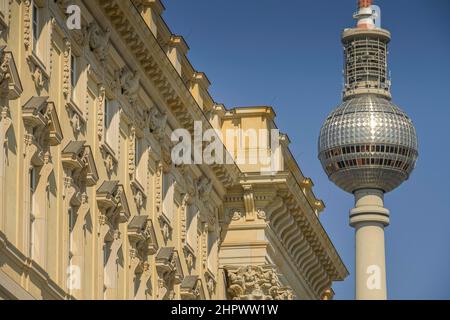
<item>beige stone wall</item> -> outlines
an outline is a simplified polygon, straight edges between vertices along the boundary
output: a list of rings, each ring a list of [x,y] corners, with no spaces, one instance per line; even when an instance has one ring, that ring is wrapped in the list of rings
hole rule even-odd
[[[173,36],[161,17],[163,6],[159,1],[72,1],[81,8],[82,30],[69,30],[66,25],[66,1],[23,0],[8,2],[0,8],[0,87],[0,138],[3,144],[0,153],[0,297],[7,299],[215,299],[255,297],[245,288],[230,287],[236,267],[257,266],[258,274],[279,274],[278,291],[271,290],[272,298],[319,298],[334,280],[342,280],[347,272],[320,224],[317,213],[323,209],[313,195],[307,180],[298,182],[297,175],[304,178],[285,145],[280,175],[275,180],[256,174],[245,178],[243,172],[257,172],[259,168],[228,164],[175,166],[171,159],[171,132],[179,127],[192,131],[194,121],[201,121],[204,128],[226,129],[235,117],[247,128],[274,126],[272,108],[257,108],[249,113],[243,109],[234,113],[215,103],[208,92],[209,81],[204,73],[195,71],[185,56],[188,48],[181,36]],[[285,222],[272,226],[269,217],[279,208],[270,206],[280,196],[293,203],[283,214],[294,219],[299,214],[298,229],[288,230],[291,236],[302,232],[309,235],[294,243],[289,237],[274,237]]]

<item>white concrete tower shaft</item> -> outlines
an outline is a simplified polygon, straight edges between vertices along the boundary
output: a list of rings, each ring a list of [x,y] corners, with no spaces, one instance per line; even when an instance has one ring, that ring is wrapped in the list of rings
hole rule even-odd
[[[383,200],[384,196],[382,191],[374,189],[366,189],[355,192],[355,207],[350,212],[350,225],[355,228],[355,243],[356,247],[355,256],[355,298],[358,300],[387,300],[386,275],[385,250],[384,228],[389,225],[389,211],[384,206]]]

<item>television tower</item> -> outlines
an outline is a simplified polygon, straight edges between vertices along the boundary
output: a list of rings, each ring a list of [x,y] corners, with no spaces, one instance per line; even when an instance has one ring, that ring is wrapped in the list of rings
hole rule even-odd
[[[342,35],[345,59],[343,102],[329,115],[320,132],[319,145],[319,159],[330,180],[342,189],[355,195],[355,206],[350,212],[350,224],[355,230],[356,251],[355,256],[356,300],[387,300],[384,228],[389,225],[389,212],[384,206],[384,194],[393,190],[409,178],[418,157],[418,146],[415,128],[410,118],[398,107],[391,102],[391,84],[387,65],[388,45],[391,39],[390,32],[381,28],[379,19],[381,14],[378,6],[373,6],[371,0],[360,0],[357,13],[353,14],[358,23],[355,28],[345,29]]]

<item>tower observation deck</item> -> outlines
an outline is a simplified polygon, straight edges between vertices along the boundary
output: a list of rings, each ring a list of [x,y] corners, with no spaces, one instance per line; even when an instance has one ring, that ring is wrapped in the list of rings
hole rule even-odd
[[[391,95],[390,91],[391,83],[389,76],[387,60],[388,50],[388,44],[391,39],[391,34],[387,30],[379,29],[348,29],[343,32],[342,41],[344,48],[345,63],[344,68],[344,99],[346,100],[360,94],[374,93],[391,100]]]

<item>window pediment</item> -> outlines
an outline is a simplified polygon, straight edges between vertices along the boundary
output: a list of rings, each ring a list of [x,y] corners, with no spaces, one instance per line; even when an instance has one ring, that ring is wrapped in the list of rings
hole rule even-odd
[[[113,211],[119,214],[119,222],[125,222],[129,220],[130,214],[128,203],[123,186],[117,181],[104,181],[101,186],[97,189],[97,193],[96,198],[97,198],[97,202],[101,210],[107,210],[112,208],[116,209]]]
[[[8,97],[11,100],[16,99],[20,96],[23,91],[23,89],[12,53],[10,51],[6,51],[6,46],[2,46],[0,49],[0,84],[3,84],[3,81],[7,81]]]
[[[97,170],[90,146],[85,145],[86,141],[70,141],[62,151],[62,161],[64,166],[72,170],[80,170],[85,169],[86,179],[86,186],[92,186],[96,184],[98,180],[98,174]]]
[[[130,241],[138,250],[141,249],[147,253],[151,255],[156,253],[158,249],[158,245],[156,236],[152,221],[151,221],[147,215],[140,216],[134,216],[128,225],[128,237]]]
[[[195,275],[185,276],[180,286],[180,290],[181,298],[184,300],[196,300],[201,299],[205,297],[205,294],[202,282],[200,278]]]
[[[56,109],[54,103],[48,101],[48,97],[44,96],[32,96],[28,101],[22,108],[22,114],[25,125],[34,128],[38,127],[39,128],[45,127],[48,129],[49,139],[49,145],[54,146],[60,144],[63,138],[63,134],[61,128]]]
[[[175,283],[181,283],[183,276],[183,272],[181,266],[181,264],[177,250],[172,247],[161,247],[156,257],[156,265],[158,273],[166,275],[170,274],[174,276]]]

